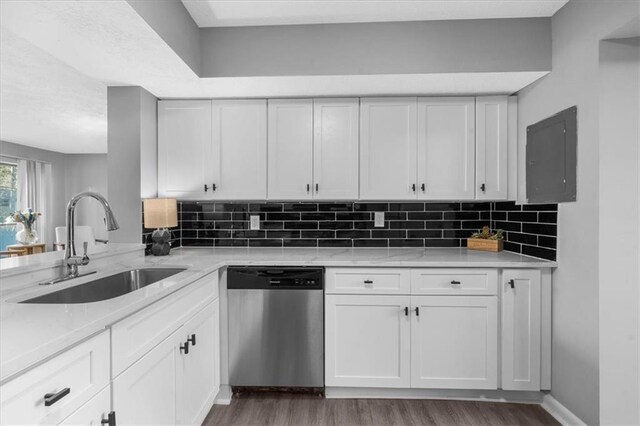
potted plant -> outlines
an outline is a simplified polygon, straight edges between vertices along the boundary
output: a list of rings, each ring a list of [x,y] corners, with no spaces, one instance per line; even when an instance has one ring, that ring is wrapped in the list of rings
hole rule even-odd
[[[503,251],[503,244],[504,234],[502,229],[497,229],[493,233],[488,226],[484,226],[481,230],[472,234],[471,237],[467,239],[467,246],[469,249],[495,252]]]
[[[16,233],[16,241],[21,244],[27,245],[36,243],[38,241],[38,237],[33,228],[37,218],[42,215],[40,212],[36,212],[29,208],[23,211],[16,211],[7,218],[7,222],[20,223],[23,225],[23,229]]]

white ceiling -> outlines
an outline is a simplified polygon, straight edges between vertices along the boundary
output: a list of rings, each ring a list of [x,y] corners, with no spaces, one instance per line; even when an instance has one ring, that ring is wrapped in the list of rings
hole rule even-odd
[[[570,0],[234,0],[181,0],[199,27],[259,26],[270,25],[287,25],[337,23],[383,22],[468,19],[550,17]]]

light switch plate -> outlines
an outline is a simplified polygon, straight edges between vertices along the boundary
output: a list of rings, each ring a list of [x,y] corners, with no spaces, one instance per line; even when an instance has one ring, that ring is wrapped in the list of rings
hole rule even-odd
[[[384,227],[384,212],[375,212],[374,215],[374,227]]]
[[[260,228],[260,216],[258,215],[251,215],[250,218],[250,230],[259,230]]]

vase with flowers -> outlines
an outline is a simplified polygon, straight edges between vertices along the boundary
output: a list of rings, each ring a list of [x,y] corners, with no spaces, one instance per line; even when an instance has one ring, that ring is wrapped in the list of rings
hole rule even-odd
[[[38,237],[33,228],[37,218],[42,215],[40,212],[36,212],[29,208],[23,211],[16,211],[6,219],[8,222],[19,223],[23,225],[23,229],[16,233],[16,241],[21,244],[25,245],[37,243]]]

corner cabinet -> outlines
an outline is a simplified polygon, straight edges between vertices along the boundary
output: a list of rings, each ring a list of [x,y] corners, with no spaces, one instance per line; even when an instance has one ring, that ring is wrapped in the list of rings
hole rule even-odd
[[[268,198],[275,200],[299,200],[318,199],[333,200],[358,198],[358,99],[342,98],[344,99],[281,99],[269,101],[268,162]]]
[[[210,166],[213,155],[212,132],[211,101],[188,100],[182,101],[158,101],[158,192],[160,196],[182,199],[204,199],[208,197],[212,179]]]
[[[550,322],[541,321],[541,311],[550,314],[550,298],[545,311],[540,298],[541,274],[540,270],[481,268],[326,268],[325,328],[325,383],[328,388],[463,389],[542,390],[541,372],[550,370],[550,346],[541,345],[541,335],[550,336]]]

